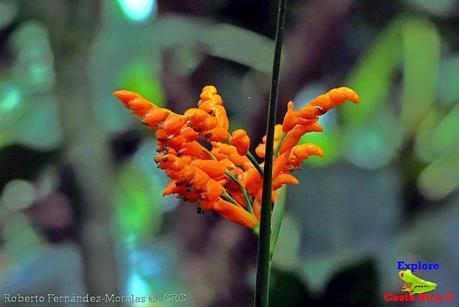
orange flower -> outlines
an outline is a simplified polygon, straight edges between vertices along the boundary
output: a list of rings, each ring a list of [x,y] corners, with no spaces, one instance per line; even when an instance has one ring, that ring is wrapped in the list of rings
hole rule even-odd
[[[235,205],[229,202],[220,199],[216,202],[214,206],[214,210],[216,211],[224,217],[234,222],[246,227],[250,228],[254,228],[258,223],[257,218],[242,208]]]
[[[287,132],[289,131],[297,124],[299,115],[297,110],[295,110],[294,103],[293,101],[289,101],[287,107],[287,111],[284,117],[283,125],[282,126],[283,132]]]
[[[249,149],[250,143],[250,139],[245,130],[241,129],[240,129],[233,131],[232,135],[229,140],[229,143],[235,146],[237,149],[238,154],[242,156],[246,155]]]
[[[225,165],[216,160],[206,160],[198,159],[191,162],[191,165],[198,168],[202,170],[210,177],[216,179],[223,177],[225,173],[226,168]]]
[[[188,202],[199,202],[199,208],[205,211],[215,211],[225,218],[249,228],[255,228],[260,220],[261,202],[263,179],[261,174],[263,165],[253,165],[247,156],[250,145],[250,138],[245,130],[239,129],[230,134],[229,129],[230,125],[222,99],[214,86],[209,85],[202,89],[197,107],[186,110],[183,115],[155,105],[136,93],[124,90],[112,93],[151,129],[155,131],[158,154],[154,159],[158,167],[163,170],[171,180],[163,192],[164,196],[174,194]],[[322,150],[315,144],[298,144],[303,134],[311,132],[321,132],[322,128],[317,122],[320,116],[346,100],[358,102],[360,97],[350,88],[337,88],[317,97],[300,110],[296,110],[294,103],[290,101],[282,124],[275,125],[274,147],[280,149],[274,158],[272,191],[273,203],[277,198],[277,190],[286,184],[299,184],[298,180],[290,173],[294,170],[299,169],[303,161],[312,155],[323,156]],[[256,147],[256,154],[260,157],[265,157],[266,137],[262,137],[262,143]],[[206,141],[210,149],[203,146]]]
[[[288,132],[280,148],[279,153],[281,154],[292,148],[292,147],[296,145],[304,134],[310,132],[323,132],[323,128],[317,123],[315,123],[311,125],[295,125],[295,127]]]
[[[264,158],[265,157],[266,137],[265,135],[262,139],[262,143],[259,144],[256,149],[256,153],[260,158]],[[276,148],[280,139],[282,135],[283,130],[283,126],[281,125],[277,125],[275,126],[274,141],[274,148]]]
[[[112,94],[117,97],[125,106],[132,110],[133,113],[142,118],[149,110],[153,108],[158,108],[150,102],[145,99],[138,94],[130,91],[124,90],[120,90],[122,91],[117,91]]]
[[[249,168],[253,167],[249,159],[245,156],[240,155],[237,150],[235,146],[219,142],[213,142],[212,154],[219,160],[224,159],[229,159],[236,166],[246,170]]]
[[[359,96],[351,89],[343,87],[333,89],[326,93],[315,98],[307,105],[299,111],[295,110],[294,103],[289,101],[288,105],[288,109],[284,117],[283,125],[282,127],[284,132],[288,132],[298,124],[301,125],[311,125],[317,122],[319,116],[322,115],[331,109],[336,105],[342,104],[346,99],[355,103],[359,102]]]
[[[283,173],[281,174],[280,174],[273,179],[273,183],[272,183],[274,191],[279,189],[282,185],[287,184],[293,185],[295,184],[299,184],[299,181],[292,175],[287,173]]]

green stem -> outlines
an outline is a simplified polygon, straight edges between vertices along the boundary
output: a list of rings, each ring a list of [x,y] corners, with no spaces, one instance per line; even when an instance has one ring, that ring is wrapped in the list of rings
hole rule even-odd
[[[263,177],[264,170],[263,172],[263,170],[254,156],[248,151],[246,155],[254,166]]]
[[[276,115],[277,107],[278,85],[281,58],[283,30],[285,21],[285,10],[287,0],[280,0],[277,20],[276,35],[273,65],[271,89],[268,110],[266,136],[267,136],[263,180],[262,200],[261,211],[260,231],[258,244],[257,267],[255,295],[255,299],[254,303],[255,307],[268,307],[269,289],[270,261],[270,247],[272,195],[272,176],[274,145],[273,147]]]
[[[231,195],[226,192],[223,192],[225,193],[221,195],[221,197],[230,202],[242,208],[244,207],[238,203],[235,199],[231,197]]]
[[[252,206],[252,201],[253,201],[247,190],[247,189],[242,186],[241,185],[241,189],[243,193],[247,206],[248,209],[251,214],[255,214],[254,213]]]
[[[248,208],[250,213],[253,214],[254,214],[252,206],[252,202],[250,196],[247,191],[246,189],[234,175],[227,169],[226,168],[225,173],[233,182],[235,182],[240,188],[242,193],[243,193],[247,207]]]
[[[272,229],[270,249],[270,262],[272,260],[277,243],[281,227],[286,205],[285,200],[286,195],[287,185],[285,185],[278,191],[278,195],[276,203],[273,210],[272,219],[272,225],[273,223]]]
[[[287,133],[283,132],[280,137],[277,144],[275,151],[275,157],[277,157],[282,144],[282,143],[287,135]]]

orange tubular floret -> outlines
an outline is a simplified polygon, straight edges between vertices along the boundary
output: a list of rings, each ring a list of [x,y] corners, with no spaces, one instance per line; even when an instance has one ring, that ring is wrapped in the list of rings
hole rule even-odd
[[[225,168],[231,171],[232,170],[237,167],[236,166],[231,160],[230,160],[226,158],[219,160],[220,163],[225,166]]]
[[[235,146],[217,142],[212,143],[213,146],[212,153],[219,160],[224,159],[228,159],[236,165],[236,166],[244,168],[246,170],[252,166],[251,162],[250,161],[247,157],[239,155]]]
[[[182,147],[182,146],[186,141],[185,137],[181,135],[177,135],[176,137],[173,137],[168,140],[168,147],[169,147],[175,150],[175,151],[179,151]]]
[[[199,202],[199,208],[205,211],[212,210],[229,220],[252,229],[258,225],[260,218],[263,177],[247,156],[250,145],[250,139],[246,130],[238,129],[231,134],[229,132],[230,123],[221,97],[214,86],[208,85],[203,88],[199,98],[198,106],[185,111],[183,115],[175,113],[168,109],[159,107],[134,92],[122,90],[113,93],[122,103],[141,119],[144,124],[154,131],[157,139],[157,155],[154,159],[158,167],[164,171],[171,181],[164,189],[163,196],[174,194],[188,202]],[[301,167],[301,163],[311,155],[323,156],[322,148],[314,144],[298,144],[303,134],[311,132],[322,132],[322,128],[317,122],[320,116],[345,101],[359,102],[359,96],[352,89],[342,87],[331,90],[317,97],[298,111],[293,101],[288,102],[287,110],[282,123],[275,126],[274,139],[274,148],[279,149],[273,162],[272,202],[276,202],[278,190],[285,184],[293,185],[300,183],[290,172]],[[266,135],[255,151],[259,157],[265,157]],[[205,141],[212,146],[206,150]],[[249,212],[250,205],[253,210],[253,214]],[[253,198],[252,204],[246,202]],[[227,202],[228,197],[232,198],[231,202]],[[259,165],[263,170],[263,162]]]
[[[330,98],[333,102],[335,104],[340,104],[344,102],[346,100],[348,100],[352,102],[357,103],[361,100],[360,99],[357,93],[351,89],[346,87],[339,87],[341,88],[336,88],[329,91],[328,94]]]
[[[324,130],[323,129],[319,124],[315,123],[316,124],[306,126],[298,125],[297,125],[292,129],[290,130],[281,145],[279,152],[281,154],[287,151],[297,144],[301,138],[305,133],[312,132],[321,132]]]
[[[141,96],[139,94],[131,91],[125,90],[119,90],[114,92],[113,91],[112,95],[118,98],[123,104],[127,106],[129,101]]]
[[[287,173],[283,173],[285,174],[280,174],[274,178],[272,185],[273,185],[273,190],[277,190],[283,186],[281,185],[287,184],[294,185],[299,183],[299,182],[296,177]]]
[[[218,125],[218,120],[213,116],[209,116],[197,126],[198,129],[202,131],[208,131],[217,127]]]
[[[189,156],[193,158],[200,159],[208,159],[209,157],[209,153],[203,148],[201,144],[200,144],[196,141],[191,141],[193,142],[188,142],[183,144],[182,147],[179,152],[180,155],[184,155]]]
[[[169,110],[161,108],[152,108],[144,115],[143,120],[143,122],[152,129],[155,129],[159,123],[163,121],[168,117],[171,112]]]
[[[251,229],[255,227],[258,223],[257,219],[251,214],[244,209],[221,199],[214,204],[213,209],[224,217],[236,223]]]
[[[221,195],[224,191],[224,189],[222,185],[218,182],[210,178],[206,184],[204,198],[213,202],[217,201],[217,200]]]
[[[256,147],[255,152],[256,153],[258,157],[263,158],[265,157],[266,145],[267,144],[262,143],[260,144]]]
[[[165,196],[175,193],[177,188],[176,183],[176,181],[174,180],[172,181],[168,184],[168,185],[163,191],[163,196]]]
[[[260,143],[257,147],[255,151],[258,157],[263,158],[265,157],[266,138],[266,134],[262,139],[262,143]],[[277,144],[283,132],[283,125],[278,124],[278,125],[275,126],[274,141],[274,148],[278,147],[277,146]]]
[[[230,193],[233,198],[234,199],[235,199],[237,203],[241,205],[245,208],[247,208],[247,207],[244,196],[243,195],[241,192],[234,190],[236,191],[231,191],[231,193]]]
[[[215,117],[217,118],[219,125],[219,126],[226,130],[230,129],[229,128],[229,121],[227,116],[226,111],[224,107],[220,105],[216,105],[215,108]]]
[[[262,178],[260,174],[256,169],[252,168],[245,173],[245,177],[243,179],[243,183],[246,187],[250,194],[255,195],[256,195],[257,191],[261,188],[262,184]]]
[[[178,133],[182,127],[185,123],[185,121],[181,115],[175,114],[170,114],[164,122],[164,124],[163,129],[169,133],[172,134]]]
[[[200,169],[196,167],[190,167],[194,172],[192,179],[189,182],[190,186],[195,189],[199,191],[203,191],[206,186],[206,185],[210,178],[205,172]]]
[[[208,176],[215,179],[219,179],[224,176],[226,168],[225,165],[216,160],[195,160],[191,162],[191,165],[200,169],[205,172]]]
[[[316,120],[317,118],[316,110],[313,106],[309,104],[303,108],[298,112],[299,116],[302,120]]]
[[[229,134],[227,130],[222,127],[218,126],[217,127],[207,132],[206,135],[208,137],[208,141],[211,142],[222,142],[227,140],[229,136]]]
[[[187,142],[191,142],[197,140],[199,137],[199,133],[194,130],[193,128],[185,126],[183,126],[180,131],[180,135],[184,137]]]
[[[283,124],[282,126],[283,132],[287,132],[291,130],[298,122],[299,115],[297,111],[295,110],[294,103],[293,101],[289,101],[287,106],[287,110],[286,114],[284,118]]]
[[[299,167],[300,163],[304,161],[306,159],[311,155],[323,156],[323,152],[321,148],[318,146],[314,144],[310,143],[305,143],[307,144],[296,145],[291,151],[289,155],[289,159],[288,164],[294,167]]]
[[[190,108],[192,109],[188,109],[184,114],[185,118],[190,121],[193,125],[197,125],[207,119],[208,116],[209,118],[209,114],[203,110],[196,108]]]
[[[312,106],[319,107],[315,109],[317,115],[321,115],[328,111],[336,105],[342,104],[344,101],[348,100],[357,104],[360,100],[359,96],[353,90],[346,87],[341,87],[337,88],[331,90],[324,94],[319,96],[311,101],[310,104]]]
[[[133,113],[142,118],[151,108],[156,108],[156,106],[138,94],[137,93],[125,90],[121,90],[113,92],[113,96],[117,97],[127,108],[131,109]]]
[[[250,143],[250,139],[247,134],[245,130],[241,129],[237,129],[239,130],[235,130],[229,140],[229,143],[236,147],[238,154],[242,156],[246,155],[249,149]]]
[[[253,209],[255,216],[256,217],[258,221],[260,221],[261,213],[261,203],[259,199],[254,199],[253,204]]]

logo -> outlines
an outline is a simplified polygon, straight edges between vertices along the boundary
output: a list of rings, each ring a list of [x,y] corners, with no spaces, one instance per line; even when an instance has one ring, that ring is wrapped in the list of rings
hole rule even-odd
[[[436,283],[424,280],[418,277],[411,272],[412,271],[408,269],[406,270],[398,272],[400,277],[405,283],[400,291],[405,292],[409,292],[410,295],[430,292],[436,289],[437,285]]]
[[[425,270],[438,271],[441,265],[437,264],[423,263],[419,261],[415,263],[408,263],[404,261],[398,261],[397,264],[398,276],[403,282],[401,289],[401,293],[385,292],[384,295],[384,300],[387,302],[419,302],[430,303],[443,302],[448,303],[456,301],[453,292],[447,292],[444,294],[430,293],[437,289],[437,283],[423,279],[420,277],[414,274],[414,272],[425,271]]]
[[[404,261],[398,261],[397,264],[397,269],[400,270],[412,270],[410,271],[414,272],[417,270],[439,270],[440,266],[436,263],[422,263],[420,260],[416,263],[407,263]]]

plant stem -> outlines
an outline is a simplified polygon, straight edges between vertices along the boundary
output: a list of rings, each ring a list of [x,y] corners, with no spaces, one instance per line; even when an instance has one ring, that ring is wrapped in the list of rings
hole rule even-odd
[[[268,307],[269,290],[270,256],[271,215],[272,201],[272,179],[274,130],[275,124],[277,107],[278,85],[281,57],[283,31],[285,19],[285,10],[287,0],[280,0],[277,21],[274,55],[272,75],[272,79],[268,110],[266,136],[267,134],[265,159],[264,166],[262,200],[261,212],[260,231],[258,244],[257,267],[255,298],[254,307]]]
[[[222,198],[234,204],[235,205],[240,207],[243,208],[243,206],[238,203],[235,199],[231,197],[231,195],[226,192],[223,192],[225,193],[221,195]]]
[[[254,214],[253,208],[252,206],[252,202],[253,200],[249,194],[246,188],[245,188],[241,186],[241,189],[242,191],[250,213],[253,214]]]
[[[275,151],[274,156],[277,157],[282,144],[284,140],[287,135],[287,133],[283,132],[280,137],[277,144]]]
[[[263,170],[254,156],[248,151],[246,155],[254,166],[263,177],[264,170],[263,172]]]
[[[247,190],[233,174],[227,169],[226,168],[225,173],[225,174],[234,182],[238,185],[240,189],[244,196],[247,208],[248,208],[250,213],[253,214],[254,214],[252,206],[252,202],[250,196],[247,191]]]

